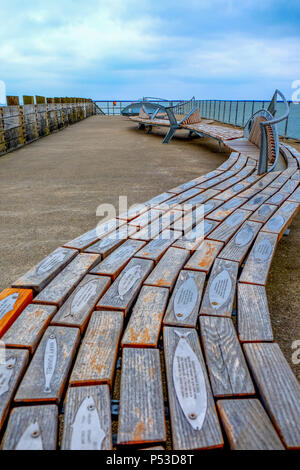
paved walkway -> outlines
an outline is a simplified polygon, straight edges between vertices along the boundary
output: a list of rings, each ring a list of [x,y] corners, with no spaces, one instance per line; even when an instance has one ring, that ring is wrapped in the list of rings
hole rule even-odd
[[[175,186],[216,168],[224,160],[225,154],[216,153],[217,146],[212,140],[186,140],[187,133],[183,131],[168,145],[163,145],[159,129],[149,136],[143,131],[138,131],[136,125],[120,117],[95,116],[0,158],[0,212],[1,218],[0,251],[1,266],[0,277],[0,289],[6,287],[58,246],[93,227],[100,220],[96,216],[96,207],[102,203],[111,203],[117,206],[119,195],[127,195],[130,204],[147,200],[168,188]],[[299,313],[300,309],[300,217],[293,222],[291,236],[281,241],[274,261],[268,286],[269,299],[275,336],[290,363],[292,354],[291,343],[300,337]],[[297,366],[292,364],[293,369],[297,374]]]

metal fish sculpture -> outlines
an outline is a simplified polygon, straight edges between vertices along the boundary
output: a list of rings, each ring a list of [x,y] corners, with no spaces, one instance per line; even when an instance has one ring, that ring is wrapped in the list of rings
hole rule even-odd
[[[1,396],[9,390],[9,383],[14,371],[14,367],[17,359],[12,357],[7,360],[0,361],[0,396]]]
[[[105,433],[101,427],[101,425],[97,409],[94,400],[92,396],[87,396],[82,402],[77,411],[73,424],[71,425],[72,429],[71,444],[71,450],[102,450],[102,443],[105,437]]]
[[[15,450],[43,450],[43,445],[40,428],[38,422],[36,421],[30,424],[29,424],[19,440],[15,448]]]
[[[15,292],[0,300],[0,321],[8,312],[12,311],[19,296],[19,292]]]
[[[142,270],[141,265],[136,265],[131,267],[128,271],[126,271],[120,280],[118,286],[118,294],[121,300],[123,300],[124,296],[133,286],[136,282],[136,281],[140,279],[142,274]]]
[[[205,379],[201,365],[199,360],[186,339],[191,332],[184,333],[175,330],[176,335],[180,338],[175,351],[173,362],[173,381],[178,401],[183,412],[187,420],[194,430],[200,431],[204,422],[207,410],[207,393]]]
[[[227,300],[230,294],[232,286],[232,282],[227,270],[225,269],[217,275],[212,282],[209,291],[209,299],[212,306],[216,310],[220,308]]]
[[[54,334],[50,334],[50,335],[47,341],[45,350],[44,355],[44,369],[45,385],[44,392],[49,393],[51,392],[51,386],[50,388],[52,378],[55,370],[57,359],[57,343],[56,338]]]

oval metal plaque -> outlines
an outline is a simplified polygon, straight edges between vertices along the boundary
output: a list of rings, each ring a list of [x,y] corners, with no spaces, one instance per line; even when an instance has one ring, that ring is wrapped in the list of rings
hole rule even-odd
[[[0,396],[1,396],[9,390],[9,383],[11,378],[13,374],[16,361],[16,358],[11,357],[13,358],[10,358],[6,361],[0,362]]]
[[[285,197],[281,194],[276,194],[268,201],[271,203],[280,203],[284,198]]]
[[[47,340],[45,351],[44,354],[44,370],[45,384],[44,391],[47,393],[51,392],[51,381],[55,370],[57,359],[57,343],[56,338],[52,333]]]
[[[237,184],[232,188],[234,192],[236,192],[240,191],[244,188],[243,184],[239,183]]]
[[[232,282],[228,271],[225,269],[217,275],[212,282],[209,291],[209,299],[211,304],[214,309],[219,309],[222,305],[226,303],[230,295],[232,286]]]
[[[98,282],[97,278],[90,280],[80,287],[73,299],[69,307],[69,311],[64,315],[64,318],[70,316],[74,317],[81,313],[85,309],[86,309],[89,303],[90,299],[96,295],[98,287]]]
[[[269,239],[265,238],[256,245],[254,249],[254,257],[257,262],[263,262],[267,261],[270,257],[273,249],[272,245]]]
[[[276,231],[280,229],[284,224],[284,219],[282,216],[278,215],[279,216],[272,217],[267,224],[267,228],[271,231]]]
[[[249,202],[250,205],[256,205],[261,203],[259,202],[262,202],[264,198],[262,197],[264,196],[260,196],[256,197],[250,201]]]
[[[252,239],[254,235],[254,232],[251,226],[247,225],[238,232],[235,237],[235,242],[238,246],[242,247],[249,243]]]
[[[227,210],[233,208],[237,207],[240,203],[241,202],[237,199],[232,199],[230,200],[224,204],[223,209]]]
[[[243,219],[243,214],[241,213],[233,213],[226,221],[226,225],[230,227],[236,226],[237,225],[241,223]]]
[[[271,211],[272,210],[270,206],[266,205],[259,208],[258,213],[259,216],[263,217],[269,214]]]
[[[181,408],[187,420],[194,430],[201,430],[207,411],[207,393],[205,379],[201,365],[199,360],[187,341],[186,338],[190,333],[179,332],[175,330],[176,335],[180,338],[176,347],[173,362],[173,382],[177,398]]]
[[[198,294],[197,286],[193,277],[189,277],[186,281],[182,283],[175,296],[174,301],[174,312],[177,319],[181,321],[183,320],[191,314],[197,302]]]
[[[132,266],[129,270],[125,272],[119,282],[118,287],[118,293],[119,297],[123,300],[124,296],[133,286],[141,277],[142,272],[142,268],[141,265],[135,265],[137,266]]]
[[[296,207],[297,206],[293,203],[291,202],[287,204],[280,209],[285,213],[290,213],[294,211]]]
[[[12,311],[19,296],[19,293],[16,292],[9,295],[0,301],[0,321],[8,312]]]
[[[87,396],[82,402],[77,411],[73,424],[71,425],[72,429],[71,444],[70,446],[71,450],[101,450],[103,440],[105,437],[105,433],[102,428],[101,425],[97,408],[92,396]]]
[[[38,422],[36,421],[30,424],[29,424],[19,440],[15,448],[15,450],[43,450],[43,445],[40,428]]]
[[[57,264],[61,262],[65,259],[66,253],[61,251],[57,253],[54,253],[51,255],[46,259],[37,267],[36,272],[37,274],[41,274],[49,271]]]

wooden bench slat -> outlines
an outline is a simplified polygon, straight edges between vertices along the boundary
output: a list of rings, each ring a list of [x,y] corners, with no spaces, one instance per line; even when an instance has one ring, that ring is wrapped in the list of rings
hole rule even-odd
[[[144,281],[153,268],[154,263],[153,261],[139,258],[132,258],[121,273],[109,288],[104,295],[96,305],[96,310],[108,309],[111,310],[122,310],[125,316],[134,301]]]
[[[278,206],[274,206],[269,204],[262,204],[249,218],[249,220],[257,222],[264,223],[276,212]]]
[[[223,164],[218,167],[221,170],[227,170],[233,166],[237,161],[239,157],[239,153],[237,152],[232,152],[230,156]]]
[[[209,235],[219,224],[217,221],[209,220],[210,219],[205,219],[201,222],[189,232],[184,236],[177,240],[173,245],[174,247],[183,249],[188,251],[192,254],[202,243],[205,237]]]
[[[3,349],[1,347],[0,352],[0,431],[8,414],[9,408],[18,385],[23,375],[29,359],[29,352],[25,350],[11,349],[7,348]]]
[[[172,290],[179,272],[182,268],[186,261],[189,256],[189,252],[174,247],[170,247],[166,252],[150,274],[147,278],[144,283],[146,285],[150,285],[160,287],[166,287]]]
[[[114,280],[138,250],[139,251],[146,243],[138,240],[133,240],[129,239],[93,268],[89,273],[105,276],[110,276]]]
[[[171,327],[166,326],[164,330],[164,345],[167,383],[168,391],[172,438],[172,446],[174,450],[207,449],[223,447],[223,439],[207,374],[198,336],[194,329]]]
[[[243,180],[254,172],[254,168],[253,166],[249,166],[240,171],[233,176],[227,179],[216,186],[216,190],[224,191],[237,184],[238,183],[243,181]]]
[[[95,311],[92,315],[89,324],[78,353],[75,364],[72,371],[70,381],[70,386],[108,384],[111,390],[112,387],[119,343],[123,326],[123,314],[119,311]]]
[[[2,445],[2,450],[55,450],[57,446],[58,424],[58,410],[56,405],[42,405],[38,406],[28,406],[15,408],[11,413],[3,440]]]
[[[51,402],[60,403],[66,382],[80,337],[79,329],[62,327],[50,326],[46,331],[33,357],[15,396],[15,403],[34,402]]]
[[[261,285],[249,284],[245,284],[238,282],[237,303],[237,308],[238,334],[240,342],[259,342],[274,341],[273,332],[270,317],[266,292],[265,287]]]
[[[111,278],[108,276],[96,276],[87,274],[78,285],[73,292],[64,303],[52,320],[51,324],[61,326],[78,327],[83,334],[92,313],[95,309],[96,304],[109,287],[111,283]]]
[[[65,407],[61,450],[112,450],[111,410],[110,394],[108,385],[97,385],[91,386],[72,387],[68,389]]]
[[[278,234],[280,240],[283,235],[286,229],[290,224],[295,216],[298,212],[300,208],[300,204],[287,200],[274,214],[267,222],[262,229],[263,232]]]
[[[141,229],[149,224],[153,222],[157,219],[162,215],[164,214],[164,211],[157,209],[150,209],[146,211],[146,212],[132,220],[128,223],[129,228],[130,227],[136,227],[136,229]]]
[[[84,250],[85,253],[95,253],[101,255],[101,259],[105,258],[126,241],[128,237],[129,237],[137,232],[137,227],[127,225],[123,225],[120,229],[114,231],[109,234],[101,239],[97,241]]]
[[[33,299],[34,303],[55,305],[60,306],[81,280],[88,271],[96,265],[100,258],[99,255],[93,254],[81,253],[75,258]]]
[[[213,220],[222,221],[226,218],[246,201],[246,199],[235,197],[224,203],[220,199],[219,202],[221,207],[219,207],[212,212],[210,213],[209,218]]]
[[[190,189],[181,193],[182,194],[175,195],[170,199],[161,203],[157,206],[155,206],[156,209],[165,210],[170,210],[174,208],[174,206],[181,205],[185,204],[188,200],[195,196],[200,194],[200,193],[204,190],[200,188],[196,186],[196,187]]]
[[[27,289],[11,288],[5,288],[0,294],[0,339],[18,317],[27,305],[31,302],[33,298],[33,294],[32,290]]]
[[[293,202],[300,203],[300,188],[299,188],[291,194],[289,198],[289,200]]]
[[[140,444],[161,442],[162,443],[166,441],[166,433],[161,370],[159,352],[157,349],[139,348],[124,348],[123,352],[121,377],[120,406],[117,441],[119,445],[130,444]]]
[[[76,238],[64,244],[63,246],[69,248],[74,248],[79,250],[83,250],[91,245],[111,232],[117,229],[126,223],[125,221],[114,218],[102,224],[99,224],[96,228],[92,229]]]
[[[194,198],[189,199],[188,204],[189,205],[193,207],[193,206],[197,206],[199,204],[203,204],[209,200],[213,198],[218,194],[221,192],[214,189],[209,189],[207,190],[202,192],[198,195],[193,197]]]
[[[170,299],[166,313],[163,321],[164,325],[169,325],[191,327],[196,327],[197,320],[205,282],[205,273],[203,272],[190,271],[182,270],[179,274],[174,290]]]
[[[237,396],[250,395],[255,394],[255,389],[253,385],[243,353],[240,346],[232,320],[230,318],[201,316],[199,320],[201,338],[213,392],[215,397]]]
[[[157,237],[164,229],[168,228],[178,219],[182,217],[181,211],[169,211],[147,226],[137,232],[130,237],[132,239],[145,241],[149,241]]]
[[[182,233],[178,231],[167,229],[165,229],[155,238],[149,242],[141,249],[135,254],[135,258],[136,257],[147,259],[152,259],[156,264],[162,256],[167,250],[177,239],[181,237]]]
[[[230,450],[284,450],[284,447],[269,418],[259,400],[255,399],[234,399],[230,400],[217,400],[217,407],[229,442]]]
[[[117,219],[123,220],[127,222],[128,222],[138,217],[148,210],[148,205],[144,203],[140,203],[142,204],[133,205],[135,206],[129,208],[126,212],[122,213],[117,216]]]
[[[249,211],[245,211],[241,209],[238,209],[230,215],[224,222],[217,226],[215,230],[208,235],[208,239],[222,242],[226,243],[234,234],[241,226],[244,222],[251,214]]]
[[[189,270],[202,271],[208,274],[216,258],[224,245],[224,243],[211,240],[204,240],[184,266],[184,269]]]
[[[240,266],[247,253],[249,248],[253,242],[262,226],[262,224],[255,222],[250,221],[246,221],[227,244],[225,246],[219,255],[219,258],[225,259],[238,262]]]
[[[278,241],[278,235],[261,231],[258,235],[247,259],[241,275],[239,281],[244,283],[266,285],[269,272]]]
[[[200,310],[200,314],[203,315],[224,316],[231,317],[236,288],[236,283],[238,271],[238,263],[217,258],[212,269],[205,292]]]
[[[33,354],[43,334],[57,310],[55,306],[46,305],[30,304],[25,308],[21,314],[2,337],[2,341],[5,343],[6,347],[28,349],[31,354]]]
[[[77,250],[67,248],[59,247],[50,254],[39,263],[18,279],[14,282],[12,286],[20,288],[20,287],[33,289],[36,293],[40,292],[74,257],[78,254]]]
[[[157,347],[162,321],[166,308],[169,295],[169,291],[167,288],[148,286],[143,286],[132,312],[126,329],[122,338],[121,345],[123,347]]]
[[[243,198],[247,198],[246,193],[249,187],[251,189],[256,181],[260,179],[261,178],[254,174],[251,174],[251,175],[233,185],[225,191],[219,193],[216,197],[217,198],[222,200],[225,201],[234,197],[238,196]]]
[[[288,449],[300,449],[300,385],[283,355],[277,343],[249,343],[243,345],[246,356],[253,376],[265,406],[275,427],[284,443]]]

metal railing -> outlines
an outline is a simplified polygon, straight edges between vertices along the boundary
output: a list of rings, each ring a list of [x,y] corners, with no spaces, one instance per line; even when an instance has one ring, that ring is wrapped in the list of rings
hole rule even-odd
[[[122,110],[131,103],[137,103],[141,100],[124,100],[120,101],[116,100],[93,100],[93,102],[97,104],[98,107],[102,110],[105,115],[120,115]],[[167,100],[155,101],[151,100],[151,102],[165,107],[176,106],[184,100]]]

